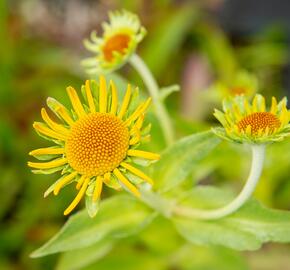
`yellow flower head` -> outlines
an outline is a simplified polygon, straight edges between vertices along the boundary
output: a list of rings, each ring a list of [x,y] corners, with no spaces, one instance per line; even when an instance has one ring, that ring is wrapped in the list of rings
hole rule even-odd
[[[234,97],[235,96],[243,95],[249,98],[253,97],[257,90],[258,86],[257,78],[255,76],[244,70],[241,70],[235,74],[234,78],[232,78],[231,83],[224,83],[220,82],[216,83],[215,88],[215,89],[218,93],[219,97],[223,99],[224,98],[230,96]]]
[[[131,112],[130,108],[135,95],[131,91],[130,85],[128,85],[122,104],[118,106],[118,97],[116,87],[111,80],[110,85],[110,90],[107,94],[106,80],[101,76],[99,85],[94,81],[87,81],[82,88],[85,104],[81,101],[75,89],[69,86],[67,90],[73,109],[68,111],[61,103],[49,97],[46,103],[60,121],[59,124],[50,117],[45,108],[41,109],[41,113],[44,123],[36,122],[33,125],[36,131],[43,137],[54,142],[56,145],[51,147],[38,149],[30,152],[30,155],[46,162],[28,162],[29,167],[34,168],[33,172],[46,174],[61,171],[62,177],[49,188],[45,195],[46,197],[52,190],[56,196],[62,187],[75,181],[78,193],[74,200],[64,212],[65,215],[69,214],[77,205],[85,193],[94,204],[99,200],[103,184],[118,190],[123,186],[135,195],[140,196],[139,190],[132,182],[137,184],[143,181],[153,184],[152,179],[130,163],[134,162],[160,159],[158,154],[136,149],[142,141],[148,139],[149,126],[143,128],[144,115],[150,103],[150,97]]]
[[[138,44],[143,38],[146,33],[145,28],[141,26],[139,19],[136,15],[124,10],[122,11],[109,12],[109,23],[103,23],[103,36],[99,38],[94,30],[91,35],[91,40],[85,40],[84,44],[87,49],[96,54],[94,57],[88,58],[82,62],[88,73],[108,73],[122,66],[135,51]]]
[[[254,98],[252,104],[249,104],[248,100],[243,96],[237,96],[234,98],[224,100],[223,105],[223,111],[215,110],[214,115],[220,122],[224,128],[214,128],[213,131],[219,136],[225,139],[241,143],[262,144],[277,141],[281,141],[285,137],[290,135],[290,126],[289,122],[290,118],[290,113],[287,109],[287,99],[283,98],[278,104],[275,98],[273,96],[271,107],[268,111],[266,109],[265,100],[262,95],[257,94]]]

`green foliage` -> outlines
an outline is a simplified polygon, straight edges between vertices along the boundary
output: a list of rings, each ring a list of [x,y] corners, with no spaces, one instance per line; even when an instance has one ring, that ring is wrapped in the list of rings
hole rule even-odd
[[[208,221],[192,220],[181,218],[175,218],[174,222],[179,233],[189,241],[195,244],[212,245],[221,245],[238,250],[255,250],[261,247],[262,244],[270,241],[286,243],[290,241],[290,213],[285,211],[274,210],[264,207],[258,202],[252,199],[243,206],[243,207],[233,214],[224,218],[214,221]],[[206,187],[193,189],[187,196],[184,203],[189,206],[196,208],[204,208],[208,209],[220,207],[233,199],[233,195],[221,190],[213,188]]]
[[[185,180],[188,175],[194,167],[194,165],[207,155],[220,141],[212,132],[208,131],[203,133],[191,135],[180,140],[167,149],[162,155],[162,157],[160,161],[154,165],[153,170],[153,179],[156,179],[156,187],[160,192],[164,192],[168,191],[178,185]]]
[[[53,237],[52,239],[39,249],[32,253],[31,257],[38,257],[54,253],[76,249],[89,246],[108,237],[124,237],[138,231],[152,218],[151,211],[145,206],[131,197],[122,195],[120,196],[115,196],[102,202],[102,206],[99,211],[98,215],[94,218],[90,218],[85,210],[81,211],[75,215],[71,216],[60,232]]]

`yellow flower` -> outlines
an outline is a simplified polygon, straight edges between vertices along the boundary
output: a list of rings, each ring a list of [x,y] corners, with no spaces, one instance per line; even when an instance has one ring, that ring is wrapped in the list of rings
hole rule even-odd
[[[94,57],[88,58],[82,62],[88,73],[107,73],[119,68],[126,63],[128,59],[135,51],[138,44],[143,38],[146,33],[145,28],[140,25],[139,19],[136,15],[124,10],[122,11],[109,12],[109,23],[103,23],[103,36],[99,38],[94,30],[91,34],[91,41],[85,39],[84,44],[87,49],[96,54]]]
[[[220,122],[224,128],[214,128],[213,131],[219,136],[226,139],[240,143],[263,144],[275,141],[281,141],[285,137],[290,135],[290,127],[289,122],[290,118],[290,114],[286,107],[288,99],[284,98],[277,104],[276,98],[272,98],[271,108],[267,111],[264,96],[257,94],[254,98],[252,104],[249,104],[248,100],[243,96],[237,96],[234,98],[224,100],[223,105],[223,111],[215,110],[214,115]]]
[[[218,92],[215,94],[221,99],[226,98],[224,97],[230,96],[235,97],[233,96],[243,95],[249,98],[253,97],[257,90],[258,86],[257,78],[253,75],[249,73],[246,71],[242,70],[242,71],[237,72],[231,82],[231,83],[218,82],[212,87],[212,91]]]
[[[62,187],[70,183],[76,182],[78,193],[74,200],[64,212],[67,216],[77,205],[85,193],[92,198],[92,202],[98,202],[102,189],[103,183],[112,188],[119,189],[123,186],[135,195],[140,197],[140,192],[132,182],[137,183],[144,181],[153,184],[152,179],[130,163],[134,162],[160,159],[158,154],[136,149],[142,140],[148,138],[149,127],[143,127],[144,114],[150,103],[150,98],[138,106],[134,111],[129,110],[135,95],[128,86],[122,104],[118,106],[118,97],[116,87],[111,80],[110,85],[110,94],[107,93],[105,77],[100,77],[99,87],[95,81],[87,81],[82,88],[85,103],[83,104],[74,88],[68,86],[67,90],[73,109],[68,111],[61,103],[49,97],[47,103],[49,107],[62,122],[56,123],[48,114],[44,107],[41,112],[44,123],[36,122],[32,125],[41,136],[54,142],[56,146],[34,150],[29,154],[45,162],[28,162],[28,166],[37,170],[32,172],[46,174],[61,171],[62,177],[45,193],[46,197],[52,190],[56,196]]]

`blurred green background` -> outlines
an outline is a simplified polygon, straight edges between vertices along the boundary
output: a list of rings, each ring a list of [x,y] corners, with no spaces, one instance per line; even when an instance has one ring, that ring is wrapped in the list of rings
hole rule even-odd
[[[138,14],[148,33],[137,51],[149,66],[161,85],[181,84],[181,92],[172,94],[166,101],[179,137],[203,130],[217,124],[212,116],[213,107],[219,108],[222,94],[214,92],[216,81],[230,86],[237,73],[246,71],[257,79],[258,91],[268,98],[274,95],[279,98],[289,94],[290,82],[289,61],[290,5],[282,1],[255,1],[256,6],[249,1],[225,1],[221,0],[187,1],[168,0],[152,1],[147,0],[69,1],[62,0],[44,1],[31,0],[15,1],[0,0],[0,189],[0,269],[63,269],[58,254],[39,259],[29,259],[29,254],[57,232],[66,220],[61,213],[75,193],[72,188],[65,189],[60,196],[43,199],[44,190],[58,178],[54,175],[33,175],[26,166],[29,150],[48,145],[32,130],[32,122],[40,120],[40,109],[45,103],[46,97],[51,96],[68,105],[64,87],[71,85],[79,89],[87,77],[80,65],[81,59],[88,55],[81,42],[94,29],[100,30],[100,23],[107,18],[107,11],[124,8]],[[98,256],[87,266],[78,269],[165,269],[169,270],[200,269],[219,270],[232,269],[290,269],[290,245],[267,244],[260,251],[239,253],[220,247],[205,247],[189,245],[182,240],[167,221],[160,218],[138,236],[118,244],[116,248]],[[242,147],[223,142],[191,177],[193,181],[227,187],[239,191],[248,169],[249,153]],[[268,148],[265,170],[255,196],[268,206],[283,209],[290,209],[290,190],[289,171],[290,150],[289,139]],[[151,114],[153,125],[152,143],[148,147],[155,151],[163,151],[164,144],[157,122]],[[137,85],[143,86],[141,80],[130,67],[125,66],[119,73]],[[232,164],[233,157],[237,161]]]

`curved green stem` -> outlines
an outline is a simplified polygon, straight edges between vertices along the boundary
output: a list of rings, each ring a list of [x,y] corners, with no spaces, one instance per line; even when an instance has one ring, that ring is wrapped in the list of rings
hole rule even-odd
[[[172,143],[174,140],[174,134],[172,124],[170,118],[166,109],[163,103],[160,101],[159,96],[159,88],[155,79],[145,63],[144,62],[138,55],[134,54],[130,57],[129,61],[130,63],[136,70],[142,78],[152,98],[154,106],[155,106],[157,118],[159,119],[161,128],[162,128],[165,140],[168,145]]]
[[[265,145],[251,145],[252,155],[252,164],[249,176],[244,187],[240,193],[235,199],[225,206],[217,209],[211,210],[206,210],[196,209],[179,206],[174,206],[173,213],[179,216],[200,219],[209,220],[218,219],[226,216],[233,213],[241,207],[251,196],[254,191],[262,172],[265,153]]]

